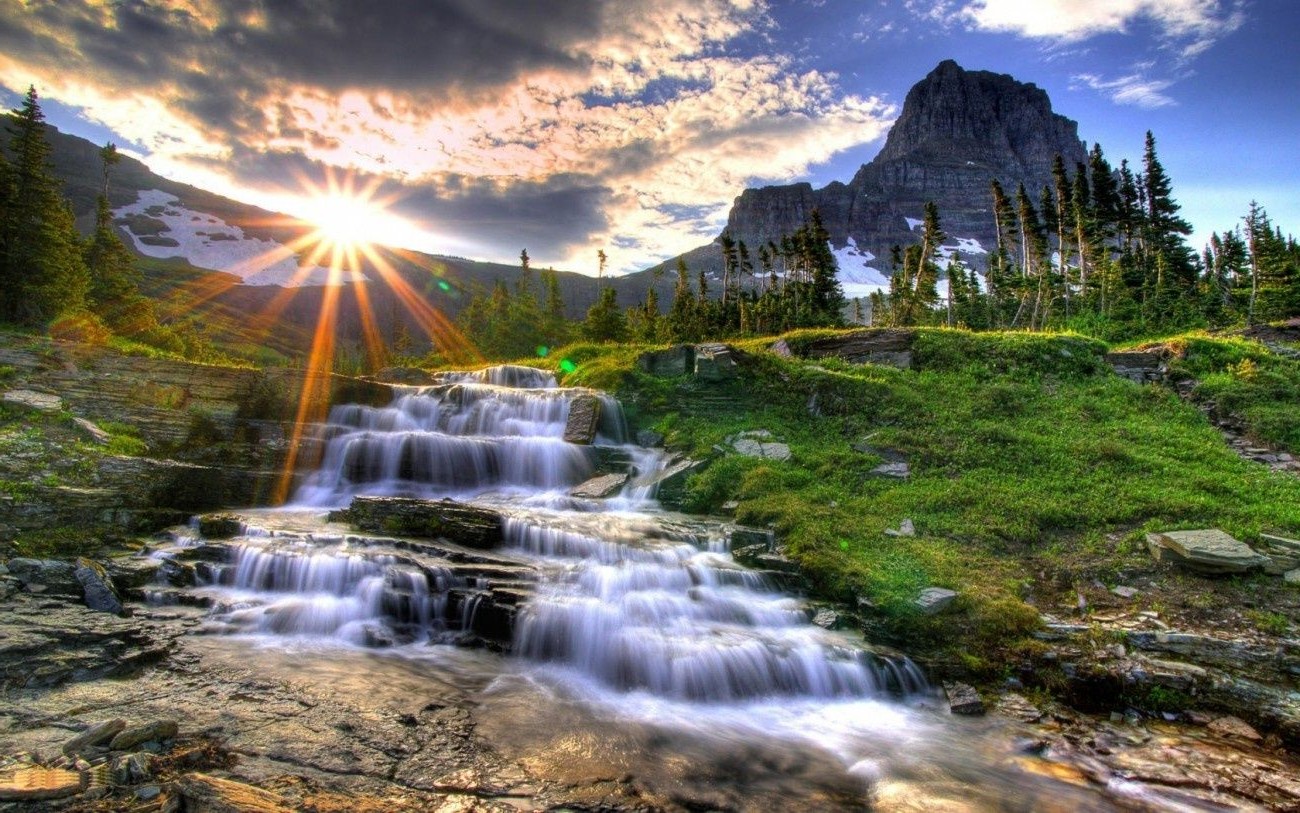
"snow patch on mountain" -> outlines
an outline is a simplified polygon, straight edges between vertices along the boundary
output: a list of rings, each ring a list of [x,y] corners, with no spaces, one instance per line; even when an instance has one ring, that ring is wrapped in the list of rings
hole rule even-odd
[[[330,270],[321,266],[300,267],[298,254],[279,242],[249,237],[238,226],[233,226],[210,214],[189,209],[171,194],[156,189],[141,191],[136,202],[114,210],[115,219],[136,216],[152,218],[164,224],[153,242],[164,242],[169,244],[158,245],[143,241],[151,235],[138,235],[128,230],[137,250],[144,255],[157,258],[183,258],[196,267],[233,274],[239,277],[244,285],[297,287],[329,285]],[[342,272],[339,281],[350,282],[365,279],[360,273]]]
[[[879,270],[868,264],[876,258],[872,252],[858,247],[854,238],[850,236],[843,248],[832,248],[839,269],[837,277],[846,296],[851,298],[866,297],[877,291],[887,291],[889,286],[888,278]]]

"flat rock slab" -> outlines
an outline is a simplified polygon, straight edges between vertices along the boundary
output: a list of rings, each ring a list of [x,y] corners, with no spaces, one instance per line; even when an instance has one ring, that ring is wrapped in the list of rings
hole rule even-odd
[[[648,374],[660,377],[673,377],[682,376],[694,371],[695,361],[695,348],[691,345],[679,345],[667,349],[647,352],[640,355],[636,362],[638,369]]]
[[[1218,529],[1203,529],[1199,530],[1175,531],[1148,534],[1146,538],[1150,553],[1159,561],[1169,561],[1195,571],[1211,575],[1243,573],[1264,568],[1269,562],[1268,558],[1258,553],[1247,545]]]
[[[57,395],[22,389],[6,391],[0,398],[5,403],[43,412],[60,412],[63,408],[63,400]]]
[[[957,715],[976,716],[985,714],[986,708],[982,698],[976,690],[968,684],[954,682],[944,684],[944,690],[948,699],[950,712]]]
[[[182,776],[176,783],[176,791],[184,801],[183,810],[201,810],[207,813],[292,813],[293,807],[281,796],[247,784],[200,773],[193,773]]]
[[[958,593],[948,589],[936,587],[931,587],[922,590],[914,602],[924,615],[934,615],[946,609],[957,598]]]
[[[629,480],[629,475],[625,473],[613,473],[593,478],[581,484],[570,491],[571,496],[592,499],[602,499],[618,494]]]
[[[432,500],[398,497],[362,497],[354,498],[348,509],[330,516],[349,522],[359,530],[420,538],[440,538],[472,548],[491,549],[503,541],[504,517],[497,512],[448,499]]]

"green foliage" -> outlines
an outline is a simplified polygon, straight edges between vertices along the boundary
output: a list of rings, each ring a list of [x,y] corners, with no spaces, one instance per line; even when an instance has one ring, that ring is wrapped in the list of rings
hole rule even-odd
[[[100,547],[98,536],[81,528],[69,527],[59,527],[21,533],[12,541],[12,548],[16,556],[39,558],[55,558],[68,559],[80,556],[94,555]]]
[[[1253,610],[1247,610],[1246,615],[1255,627],[1261,631],[1274,636],[1284,636],[1290,631],[1290,622],[1286,616],[1277,612]]]
[[[104,447],[104,451],[109,454],[127,456],[145,456],[149,451],[147,443],[140,436],[139,429],[134,425],[111,421],[101,421],[97,423],[101,429],[108,433],[110,440]]]

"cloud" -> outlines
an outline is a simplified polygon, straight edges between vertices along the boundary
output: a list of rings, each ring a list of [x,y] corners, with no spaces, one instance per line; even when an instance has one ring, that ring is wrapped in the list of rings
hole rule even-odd
[[[1178,102],[1163,92],[1173,84],[1173,80],[1157,80],[1148,78],[1139,72],[1114,79],[1104,79],[1097,74],[1076,74],[1071,80],[1078,85],[1085,86],[1107,95],[1116,103],[1136,106],[1149,109],[1174,105]]]
[[[1237,29],[1245,20],[1240,0],[973,0],[962,7],[958,15],[969,25],[978,30],[1012,33],[1036,39],[1056,39],[1072,42],[1107,33],[1125,33],[1135,21],[1144,20],[1154,24],[1165,38],[1180,42],[1184,57],[1195,56],[1218,39]]]
[[[719,224],[731,199],[750,181],[791,179],[836,152],[880,138],[895,111],[877,100],[844,93],[834,76],[807,69],[762,43],[774,25],[762,0],[574,0],[545,4],[497,0],[398,0],[378,5],[355,0],[84,0],[51,4],[0,4],[0,83],[19,89],[34,81],[42,91],[145,148],[153,168],[237,197],[279,194],[296,178],[341,168],[394,187],[405,211],[442,235],[451,232],[512,258],[523,242],[542,263],[591,254],[601,245],[624,245],[614,263],[628,267],[698,245],[700,233]]]

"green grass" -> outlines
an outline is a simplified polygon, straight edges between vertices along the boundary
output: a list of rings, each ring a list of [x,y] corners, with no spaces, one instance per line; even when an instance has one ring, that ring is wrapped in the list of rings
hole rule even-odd
[[[1262,529],[1300,533],[1300,481],[1238,458],[1202,413],[1165,388],[1138,385],[1110,374],[1101,364],[1104,344],[1073,335],[985,334],[923,329],[915,342],[915,371],[825,360],[813,363],[781,358],[766,351],[771,339],[735,343],[749,353],[741,382],[721,386],[652,378],[634,370],[638,347],[586,345],[564,348],[553,358],[570,358],[577,366],[562,382],[608,388],[620,394],[637,425],[663,431],[670,446],[713,462],[688,484],[688,511],[716,511],[725,501],[738,500],[737,521],[772,528],[823,596],[867,600],[879,610],[878,624],[909,644],[961,641],[953,656],[968,665],[988,665],[989,647],[1032,646],[1023,636],[1037,625],[1038,612],[1023,602],[1033,562],[1110,564],[1135,555],[1145,530],[1214,526],[1251,542]],[[767,429],[793,449],[790,462],[763,460],[714,452],[728,436],[750,429]],[[962,593],[954,614],[926,619],[911,602],[927,586],[947,586]],[[850,448],[861,442],[905,454],[913,469],[906,482],[870,475],[881,458]],[[727,393],[726,407],[691,411],[692,398],[707,391]],[[883,534],[910,517],[919,532],[913,539]],[[1222,350],[1228,363],[1240,363],[1231,347]]]

